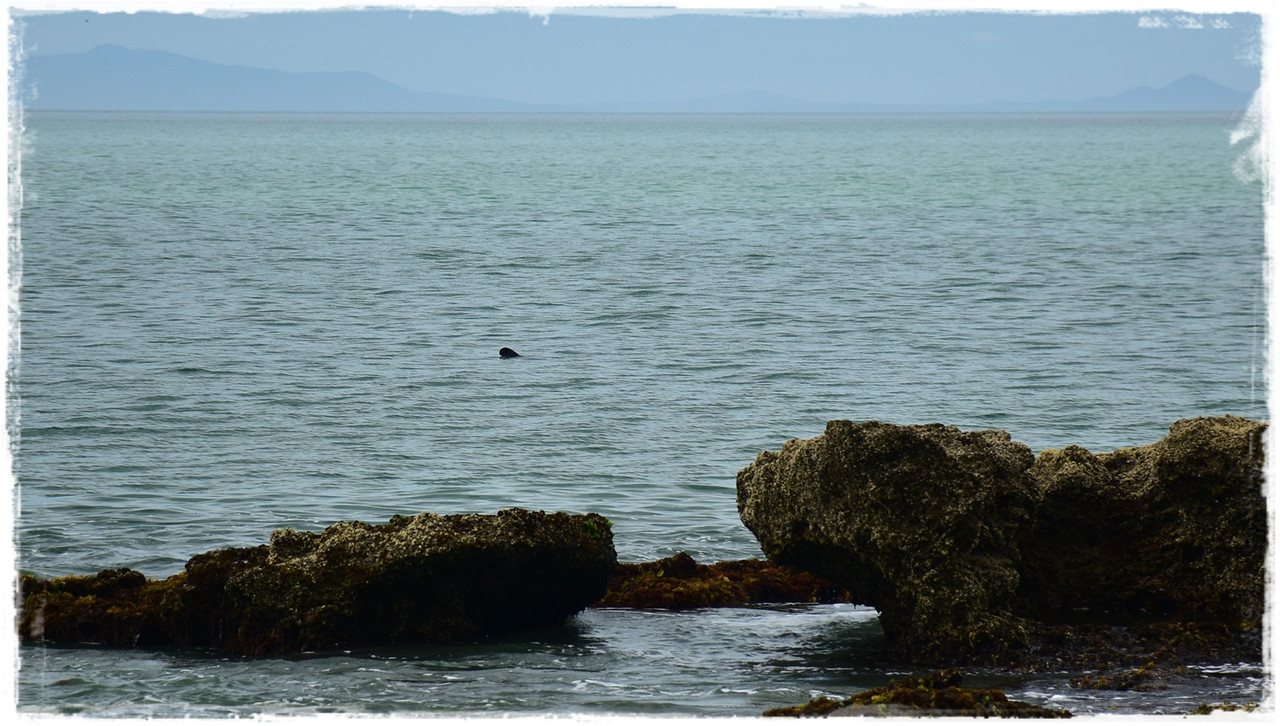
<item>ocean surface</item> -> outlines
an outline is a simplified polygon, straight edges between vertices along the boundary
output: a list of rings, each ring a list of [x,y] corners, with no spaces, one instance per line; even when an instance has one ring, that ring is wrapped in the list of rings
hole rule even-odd
[[[1244,150],[1228,141],[1239,119],[1229,115],[374,115],[30,113],[23,134],[19,315],[11,385],[19,570],[47,577],[126,566],[163,579],[201,551],[262,543],[276,527],[318,531],[337,520],[385,521],[395,514],[489,512],[508,507],[602,513],[612,520],[620,560],[647,561],[685,550],[702,562],[763,556],[735,512],[735,473],[790,438],[817,436],[832,418],[1004,429],[1036,451],[1078,443],[1096,452],[1157,441],[1177,418],[1228,413],[1266,419],[1263,188],[1232,171]],[[323,713],[757,715],[766,708],[851,693],[912,671],[883,662],[875,610],[847,605],[785,605],[681,613],[590,609],[563,627],[468,643],[244,660],[215,653],[21,645],[17,692],[21,712],[126,716],[203,716]],[[1004,687],[1011,697],[1087,713],[1178,713],[1205,702],[1260,700],[1268,682],[1260,664],[1211,664],[1169,691],[1119,693],[1070,689],[1067,674],[972,673],[970,684]]]

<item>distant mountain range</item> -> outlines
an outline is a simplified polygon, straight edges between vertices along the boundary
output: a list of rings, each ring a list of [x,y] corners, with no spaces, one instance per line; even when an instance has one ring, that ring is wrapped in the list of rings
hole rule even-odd
[[[298,73],[213,63],[166,52],[103,45],[85,53],[30,57],[23,67],[22,102],[28,110],[364,112],[517,112],[574,111],[704,113],[735,112],[793,113],[894,112],[1140,112],[1163,111],[1244,111],[1252,94],[1230,89],[1198,75],[1188,75],[1160,89],[1139,86],[1116,95],[1080,101],[996,102],[968,105],[895,105],[819,103],[766,92],[738,93],[677,102],[582,106],[529,104],[483,97],[411,91],[365,72]]]
[[[333,73],[329,72],[299,73],[219,64],[155,50],[134,50],[105,44],[82,54],[69,54],[27,58],[23,71],[24,106],[29,109],[76,110],[351,112],[360,111],[395,112],[528,111],[536,108],[488,98],[429,93],[416,93],[372,75],[359,72]]]

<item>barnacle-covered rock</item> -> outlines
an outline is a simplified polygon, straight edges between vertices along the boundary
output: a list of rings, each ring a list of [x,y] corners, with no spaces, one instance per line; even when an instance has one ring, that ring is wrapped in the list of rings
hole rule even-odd
[[[192,558],[183,572],[162,581],[148,581],[136,573],[104,572],[93,578],[24,579],[22,633],[25,638],[124,645],[212,647],[242,654],[256,655],[422,641],[456,641],[498,631],[559,624],[603,595],[616,564],[610,522],[597,514],[575,515],[508,509],[489,516],[480,514],[396,516],[382,526],[342,521],[317,534],[282,529],[272,533],[270,545],[212,551]]]

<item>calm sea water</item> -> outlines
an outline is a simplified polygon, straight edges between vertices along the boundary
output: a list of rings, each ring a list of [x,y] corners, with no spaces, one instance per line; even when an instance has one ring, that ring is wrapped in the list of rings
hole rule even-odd
[[[338,520],[386,521],[393,513],[491,511],[506,507],[599,512],[613,520],[620,560],[638,562],[685,551],[702,561],[761,556],[757,543],[736,517],[734,475],[764,449],[820,433],[829,418],[1003,428],[1036,451],[1076,443],[1098,451],[1158,440],[1176,418],[1230,413],[1266,419],[1263,188],[1234,177],[1230,115],[735,116],[343,116],[40,113],[27,116],[22,161],[20,352],[13,375],[19,569],[48,577],[125,566],[165,578],[200,551],[265,542],[275,527],[318,530]],[[764,709],[884,683],[875,611],[851,606],[783,606],[673,614],[589,610],[566,627],[464,645],[249,660],[204,653],[22,646],[19,708],[40,712],[128,715],[479,712],[757,715]],[[1219,664],[1174,691],[1128,694],[1074,692],[1060,679],[978,674],[1019,698],[1086,711],[1180,711],[1205,701],[1259,699],[1264,675],[1257,664]],[[498,359],[504,345],[524,356]]]

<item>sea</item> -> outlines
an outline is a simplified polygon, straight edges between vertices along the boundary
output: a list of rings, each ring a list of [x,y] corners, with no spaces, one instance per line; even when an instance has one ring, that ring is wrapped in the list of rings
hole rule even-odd
[[[1077,444],[1098,452],[1158,441],[1178,418],[1227,414],[1267,419],[1264,184],[1245,172],[1249,144],[1232,143],[1240,114],[566,115],[258,114],[28,112],[20,119],[18,246],[10,255],[18,312],[11,322],[8,423],[14,468],[17,570],[47,578],[126,566],[163,579],[205,550],[265,543],[274,528],[319,531],[336,521],[386,522],[393,514],[491,512],[507,508],[600,513],[611,520],[620,561],[641,563],[685,551],[701,562],[764,557],[736,512],[735,473],[791,438],[819,436],[832,418],[1005,430],[1035,451]],[[824,695],[839,698],[920,670],[886,661],[876,611],[848,604],[787,604],[679,612],[590,608],[563,626],[462,642],[243,659],[218,652],[20,643],[16,652],[19,713],[121,717],[234,717],[332,714],[418,716],[750,716]],[[965,685],[1003,688],[1009,697],[1084,714],[1174,714],[1205,704],[1266,700],[1272,681],[1261,662],[1196,665],[1166,691],[1074,690],[1068,673],[971,672]]]

